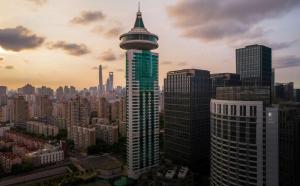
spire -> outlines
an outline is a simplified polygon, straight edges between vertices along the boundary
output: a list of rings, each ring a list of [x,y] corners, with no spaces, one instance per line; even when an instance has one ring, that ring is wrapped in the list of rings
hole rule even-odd
[[[145,28],[142,18],[142,14],[140,10],[140,1],[138,4],[138,10],[136,19],[135,23],[134,28]]]

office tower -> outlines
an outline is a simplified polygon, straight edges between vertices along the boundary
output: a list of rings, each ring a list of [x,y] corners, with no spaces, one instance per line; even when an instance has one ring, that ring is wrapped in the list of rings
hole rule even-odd
[[[6,95],[7,89],[7,87],[5,86],[0,86],[0,96],[5,95]]]
[[[113,85],[113,72],[109,72],[109,76],[106,83],[106,91],[110,93],[113,92],[113,88],[114,90]]]
[[[281,103],[279,109],[279,180],[280,186],[299,186],[300,184],[300,147],[299,149],[300,143],[300,103]]]
[[[240,77],[238,74],[230,73],[220,73],[216,74],[211,74],[212,88],[212,98],[215,98],[216,94],[216,88],[218,87],[222,87],[239,86],[241,84]]]
[[[27,84],[25,86],[18,89],[18,93],[20,94],[27,95],[34,94],[35,92],[35,87],[31,86],[33,85]]]
[[[72,99],[68,101],[68,114],[67,123],[68,137],[69,139],[73,139],[73,126],[87,126],[89,125],[90,115],[90,105],[87,99],[86,98],[82,98],[78,96],[76,98],[72,98]]]
[[[205,70],[189,69],[173,71],[167,73],[167,77],[164,81],[164,89],[165,129],[165,156],[169,159],[182,165],[187,165],[195,170],[208,165],[207,164],[209,155],[209,143],[210,109],[211,87],[210,72]]]
[[[40,119],[50,120],[51,116],[52,116],[52,112],[53,108],[52,102],[47,95],[43,95],[43,96],[38,95],[36,96],[35,97],[35,116]]]
[[[18,97],[10,98],[8,101],[9,112],[10,118],[10,122],[13,123],[17,124],[17,125],[21,126],[25,124],[28,118],[28,105],[26,101],[23,96],[16,96]]]
[[[294,83],[292,82],[288,82],[290,83],[276,83],[275,86],[275,97],[277,101],[294,101]]]
[[[158,54],[150,51],[157,48],[158,48],[158,36],[149,32],[145,27],[142,18],[142,13],[138,10],[134,27],[128,32],[120,36],[120,47],[126,50],[126,96],[127,112],[127,152],[128,174],[130,178],[136,179],[143,173],[159,164],[159,137],[158,114],[158,98],[159,94],[158,81]]]
[[[264,186],[278,186],[278,177],[279,173],[278,166],[278,143],[279,139],[278,132],[278,107],[269,106],[268,100],[271,95],[268,87],[255,87],[225,87],[217,88],[217,94],[216,99],[211,99],[211,155],[210,159],[211,165],[211,186],[239,186],[243,185]]]
[[[295,100],[296,102],[300,102],[300,89],[295,89]]]
[[[239,74],[242,81],[243,85],[252,86],[269,86],[271,91],[272,77],[272,49],[262,45],[252,45],[250,46],[246,46],[245,48],[241,48],[236,50],[236,73]]]

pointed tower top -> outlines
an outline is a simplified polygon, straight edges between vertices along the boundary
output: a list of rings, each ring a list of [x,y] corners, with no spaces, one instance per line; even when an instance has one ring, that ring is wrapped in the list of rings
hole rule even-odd
[[[140,1],[138,4],[138,10],[136,19],[135,23],[134,28],[145,28],[142,17],[142,14],[140,10]]]

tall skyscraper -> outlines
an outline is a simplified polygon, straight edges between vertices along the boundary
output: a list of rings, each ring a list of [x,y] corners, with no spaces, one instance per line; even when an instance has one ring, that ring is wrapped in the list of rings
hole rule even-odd
[[[99,95],[100,97],[102,95],[104,91],[103,88],[103,84],[102,69],[102,65],[99,65],[99,83],[98,87]]]
[[[294,101],[294,83],[292,82],[288,82],[290,83],[276,83],[275,86],[275,97],[277,101]]]
[[[113,88],[114,90],[113,85],[113,78],[114,80],[113,76],[113,72],[109,72],[109,76],[107,80],[106,87],[106,91],[109,92],[113,92]]]
[[[272,49],[262,45],[252,45],[248,46],[244,47],[246,48],[241,48],[236,50],[236,73],[239,74],[241,79],[243,83],[243,85],[252,86],[269,86],[271,91],[272,83]]]
[[[264,186],[278,186],[278,177],[279,173],[278,162],[279,151],[278,116],[278,107],[274,106],[270,106],[269,101],[270,94],[269,87],[225,87],[217,88],[217,94],[216,99],[211,99],[211,166],[211,186],[239,186],[243,185]]]
[[[158,124],[159,120],[158,109],[159,94],[158,79],[158,54],[150,51],[157,48],[158,48],[158,36],[149,32],[145,27],[142,18],[142,14],[139,9],[134,26],[130,31],[120,36],[120,47],[126,50],[126,102],[127,108],[126,112],[127,118],[127,152],[128,174],[130,178],[136,179],[143,173],[159,164],[159,128]]]
[[[209,152],[209,143],[210,111],[211,85],[210,72],[205,70],[190,69],[181,70],[168,72],[167,77],[165,80],[164,89],[165,128],[165,154],[167,158],[183,165],[187,165],[195,170],[199,170],[201,167],[208,166]]]

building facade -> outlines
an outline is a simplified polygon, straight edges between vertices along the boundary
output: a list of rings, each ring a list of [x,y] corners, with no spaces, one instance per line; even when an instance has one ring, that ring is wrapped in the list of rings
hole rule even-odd
[[[216,74],[211,74],[212,92],[212,98],[215,98],[216,96],[216,88],[219,87],[237,86],[239,86],[241,84],[240,77],[238,74],[230,73],[220,73]]]
[[[272,81],[272,49],[262,45],[252,45],[250,46],[246,46],[245,48],[241,48],[236,50],[236,73],[239,74],[242,81],[243,85],[250,86],[269,86],[271,91]]]
[[[210,110],[211,86],[210,73],[209,71],[193,69],[187,69],[176,71],[168,72],[164,85],[165,132],[165,153],[166,157],[180,164],[187,165],[192,168],[196,169],[205,164],[207,164],[209,156],[209,144]]]
[[[251,93],[258,95],[248,96],[249,92],[243,96],[236,96],[240,91],[241,88],[236,88],[234,92],[231,86],[227,88],[217,89],[217,94],[217,98],[211,100],[211,155],[210,159],[211,165],[211,186],[227,185],[234,186],[247,185],[252,186],[276,186],[279,182],[278,176],[279,172],[278,163],[279,153],[278,111],[278,107],[269,105],[264,101],[266,97],[270,96],[270,91],[265,91],[266,95],[260,97],[263,91],[259,89]],[[253,89],[253,87],[243,87],[244,90]],[[227,94],[231,91],[233,95]],[[223,91],[227,93],[218,93]],[[218,94],[223,96],[218,97]]]
[[[158,37],[147,30],[144,25],[141,12],[138,11],[134,27],[127,33],[120,36],[120,47],[126,50],[126,102],[127,108],[126,112],[127,122],[127,152],[128,174],[129,178],[137,179],[141,174],[158,165],[159,163],[159,147],[158,104],[159,89],[158,84],[158,54],[150,51],[159,47],[157,43]]]

